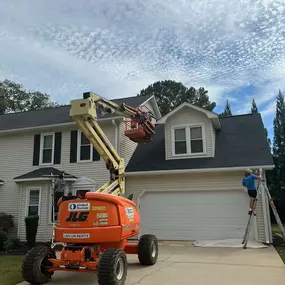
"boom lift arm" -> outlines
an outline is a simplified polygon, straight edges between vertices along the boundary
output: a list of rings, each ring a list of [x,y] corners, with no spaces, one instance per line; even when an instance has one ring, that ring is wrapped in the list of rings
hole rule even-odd
[[[134,142],[139,143],[144,143],[151,142],[154,134],[155,136],[155,126],[151,121],[151,119],[156,117],[150,112],[145,112],[138,108],[134,108],[123,103],[119,105],[92,92],[87,92],[83,94],[83,99],[71,100],[71,106],[70,115],[76,123],[78,127],[84,134],[105,162],[110,172],[110,180],[95,192],[102,192],[120,196],[125,194],[125,183],[124,160],[119,155],[108,139],[99,125],[97,121],[97,109],[101,109],[108,113],[114,113],[129,118],[127,122],[129,128],[125,130],[125,135]]]

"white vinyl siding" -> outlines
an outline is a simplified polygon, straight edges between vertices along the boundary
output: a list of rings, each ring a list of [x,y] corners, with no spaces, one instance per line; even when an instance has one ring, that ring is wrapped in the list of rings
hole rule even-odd
[[[244,197],[247,205],[243,205],[243,209],[248,209],[249,203],[248,196],[243,192],[243,188],[241,184],[241,180],[244,173],[240,171],[234,172],[208,173],[177,174],[153,175],[144,175],[140,177],[132,176],[127,176],[126,181],[126,194],[134,193],[134,197],[133,201],[137,203],[139,197],[146,189],[149,191],[153,190],[154,191],[163,194],[168,191],[173,191],[178,193],[176,195],[184,191],[188,192],[193,191],[195,192],[200,191],[205,191],[209,192],[213,191],[223,191],[227,194],[227,191],[239,191]],[[263,241],[265,240],[264,218],[262,208],[262,202],[260,198],[257,207],[257,218],[258,238]],[[246,226],[247,220],[244,225],[244,231]]]
[[[188,107],[184,107],[176,113],[167,119],[165,123],[165,137],[166,159],[177,159],[201,157],[214,157],[215,140],[215,136],[213,132],[213,126],[211,120],[203,113]],[[187,153],[183,154],[175,154],[175,149],[174,144],[175,138],[175,134],[174,130],[177,128],[185,128],[186,136]],[[202,127],[203,152],[199,153],[195,153],[191,152],[191,127]],[[199,144],[199,142],[192,143],[194,149],[194,144]]]
[[[37,241],[43,241],[50,240],[52,232],[52,226],[50,222],[51,210],[50,205],[51,201],[49,197],[50,193],[50,182],[40,181],[21,183],[15,183],[14,178],[18,176],[37,169],[40,167],[47,167],[46,165],[33,166],[33,157],[34,135],[39,133],[39,131],[33,131],[23,133],[0,136],[0,170],[1,176],[0,178],[6,182],[0,187],[1,192],[0,207],[1,211],[10,214],[14,216],[15,227],[11,232],[11,236],[17,236],[17,231],[18,223],[20,221],[19,236],[24,242],[25,238],[25,220],[28,194],[28,188],[41,187],[40,223],[38,229]],[[53,165],[48,165],[48,167],[52,167],[65,171],[78,177],[85,176],[95,181],[99,187],[109,180],[109,172],[106,168],[105,163],[102,159],[98,161],[91,161],[83,163],[70,163],[70,131],[75,128],[71,126],[69,127],[56,127],[53,131],[62,131],[61,164]],[[115,126],[108,122],[101,122],[100,125],[111,143],[115,146]]]
[[[120,126],[119,133],[119,152],[120,156],[124,159],[124,163],[125,167],[126,167],[134,152],[138,144],[132,141],[127,137],[124,134],[126,127],[124,123],[123,122]]]

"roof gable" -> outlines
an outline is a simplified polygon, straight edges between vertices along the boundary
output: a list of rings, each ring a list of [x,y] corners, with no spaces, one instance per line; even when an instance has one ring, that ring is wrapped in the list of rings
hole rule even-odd
[[[207,110],[203,108],[196,106],[187,102],[185,102],[180,105],[164,116],[157,122],[160,123],[166,123],[167,120],[182,109],[185,108],[190,108],[200,112],[206,115],[212,122],[214,126],[217,130],[219,130],[221,129],[221,125],[220,120],[218,114],[215,113]]]
[[[170,171],[173,170],[197,170],[221,168],[246,167],[263,166],[273,167],[274,164],[264,129],[264,126],[260,114],[252,114],[248,115],[236,116],[220,118],[222,129],[216,133],[216,142],[215,156],[205,158],[173,159],[165,160],[165,124],[160,124],[156,126],[156,135],[151,143],[138,145],[126,168],[126,172]]]

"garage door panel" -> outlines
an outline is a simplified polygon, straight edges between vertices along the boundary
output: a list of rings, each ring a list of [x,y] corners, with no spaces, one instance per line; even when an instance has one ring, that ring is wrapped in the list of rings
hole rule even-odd
[[[154,233],[159,239],[180,240],[212,239],[231,238],[242,238],[244,233],[248,217],[247,213],[248,207],[248,201],[244,193],[240,191],[183,191],[179,192],[146,192],[140,199],[141,233]]]

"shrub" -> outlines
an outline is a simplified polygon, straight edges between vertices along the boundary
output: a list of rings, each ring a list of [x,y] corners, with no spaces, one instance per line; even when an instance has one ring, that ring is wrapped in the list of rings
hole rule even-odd
[[[5,231],[1,230],[0,231],[0,250],[4,249],[4,245],[7,240],[7,233]]]
[[[6,232],[7,233],[10,229],[14,227],[14,225],[13,216],[5,213],[3,212],[1,212],[0,215],[0,230],[2,230]]]
[[[38,228],[38,224],[39,216],[28,216],[25,218],[26,232],[26,240],[29,247],[34,247],[35,245],[37,232]]]
[[[17,238],[13,238],[15,239],[10,239],[6,240],[6,242],[4,244],[4,249],[7,251],[15,249],[21,248],[21,243],[19,239]]]

